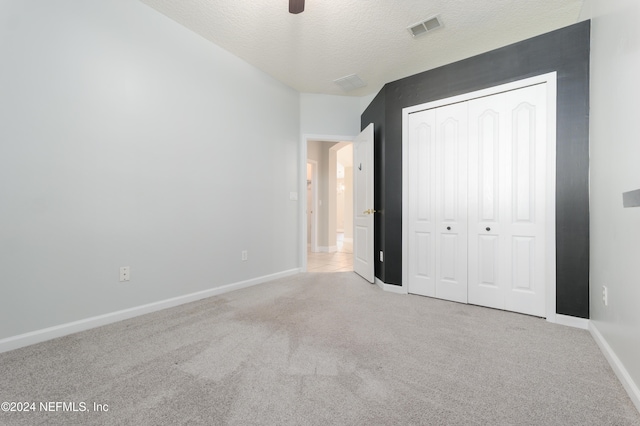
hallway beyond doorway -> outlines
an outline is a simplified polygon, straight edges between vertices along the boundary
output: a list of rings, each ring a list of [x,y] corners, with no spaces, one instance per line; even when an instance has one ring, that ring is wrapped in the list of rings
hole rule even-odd
[[[344,233],[337,233],[337,243],[338,251],[331,253],[312,252],[310,251],[307,252],[307,272],[342,272],[353,271],[353,262],[352,243],[348,242],[344,243]]]
[[[353,261],[351,253],[336,252],[334,253],[318,253],[308,252],[307,256],[307,272],[342,272],[353,271]]]

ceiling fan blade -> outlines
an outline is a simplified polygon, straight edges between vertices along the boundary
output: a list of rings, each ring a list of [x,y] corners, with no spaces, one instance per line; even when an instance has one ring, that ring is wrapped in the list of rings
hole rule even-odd
[[[305,0],[289,0],[289,12],[293,14],[297,14],[303,12],[305,4]]]

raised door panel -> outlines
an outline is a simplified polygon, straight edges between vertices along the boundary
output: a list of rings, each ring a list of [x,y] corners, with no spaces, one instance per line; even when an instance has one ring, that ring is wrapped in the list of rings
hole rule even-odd
[[[505,119],[506,114],[504,98],[499,94],[469,101],[469,207],[468,222],[469,226],[468,297],[469,303],[501,309],[505,306],[506,271],[503,265],[504,247],[501,223],[504,216],[504,203],[506,187],[505,179],[510,163],[504,154],[504,145],[507,141]]]
[[[523,101],[512,110],[512,137],[511,141],[513,168],[512,180],[513,184],[512,206],[513,210],[513,221],[519,223],[532,223],[536,222],[535,213],[536,199],[535,195],[536,147],[536,119],[537,107],[529,102]]]
[[[545,257],[546,161],[547,132],[546,87],[543,83],[507,93],[506,98],[508,114],[507,131],[510,138],[509,148],[505,153],[511,160],[512,166],[510,170],[508,206],[505,220],[506,234],[505,249],[507,250],[510,281],[505,296],[505,309],[537,316],[546,316],[545,298],[546,292],[545,272],[546,270]]]
[[[458,103],[436,109],[435,177],[435,240],[436,280],[436,297],[466,303],[467,301],[467,103]]]
[[[511,281],[512,285],[512,291],[516,292],[532,294],[536,291],[535,285],[536,271],[535,273],[536,265],[535,257],[536,247],[536,239],[533,237],[514,236],[512,239],[512,252],[511,265],[512,277]]]
[[[410,293],[428,296],[435,296],[435,243],[433,235],[434,226],[435,142],[435,110],[428,110],[410,114],[409,119],[409,154],[409,197],[408,202],[409,216],[408,231],[409,245],[409,266],[408,289]]]

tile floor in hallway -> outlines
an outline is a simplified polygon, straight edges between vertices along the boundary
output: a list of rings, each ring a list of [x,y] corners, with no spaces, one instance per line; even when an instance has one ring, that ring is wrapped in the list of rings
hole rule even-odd
[[[307,272],[336,272],[353,271],[353,253],[344,252],[324,253],[319,253],[307,252]]]

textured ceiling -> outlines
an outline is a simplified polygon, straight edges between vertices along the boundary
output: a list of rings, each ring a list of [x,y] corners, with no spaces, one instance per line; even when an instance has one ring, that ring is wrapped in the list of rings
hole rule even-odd
[[[305,12],[297,15],[288,14],[288,0],[139,0],[250,63],[300,92],[360,96],[377,92],[386,83],[566,26],[577,22],[584,0],[306,0]],[[438,14],[444,27],[415,38],[408,33],[407,26]],[[368,85],[346,93],[333,80],[357,73]]]

